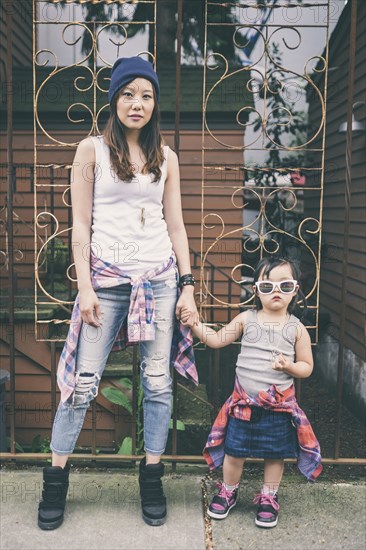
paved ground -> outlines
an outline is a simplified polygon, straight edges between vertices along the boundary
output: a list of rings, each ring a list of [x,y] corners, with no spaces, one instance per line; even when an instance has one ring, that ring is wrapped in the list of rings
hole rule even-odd
[[[164,484],[169,506],[168,522],[162,527],[149,527],[141,520],[137,476],[127,470],[74,470],[70,476],[70,488],[64,524],[57,530],[49,532],[41,531],[36,525],[37,507],[41,490],[41,469],[34,467],[23,470],[15,470],[7,467],[1,471],[1,505],[0,550],[59,550],[91,550],[99,548],[106,550],[142,550],[146,549],[173,550],[200,550],[273,549],[289,550],[348,549],[363,550],[366,546],[366,531],[365,488],[361,481],[349,483],[339,482],[319,482],[310,485],[297,476],[283,483],[280,495],[280,518],[277,528],[270,530],[257,529],[254,524],[255,508],[251,501],[260,484],[259,478],[242,482],[239,503],[225,521],[207,521],[203,504],[205,493],[210,498],[215,488],[214,480],[204,479],[204,470],[197,468],[178,467],[178,473],[165,475]]]
[[[283,481],[280,494],[280,512],[278,524],[275,529],[259,529],[254,523],[256,508],[251,501],[261,485],[256,482],[242,483],[237,507],[232,510],[226,520],[212,521],[213,550],[270,550],[274,549],[289,550],[333,550],[344,549],[364,550],[366,546],[366,521],[365,488],[362,484],[357,485],[340,483],[323,483],[319,482],[315,484]],[[214,493],[214,483],[208,482],[208,492],[210,496]]]

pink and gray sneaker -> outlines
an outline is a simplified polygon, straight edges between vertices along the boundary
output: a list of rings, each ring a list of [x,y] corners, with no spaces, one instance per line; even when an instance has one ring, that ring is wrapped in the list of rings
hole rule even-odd
[[[276,526],[278,521],[278,513],[279,507],[277,494],[272,495],[260,493],[255,496],[253,503],[258,504],[258,508],[255,523],[258,527],[271,528]]]
[[[238,496],[238,488],[233,489],[235,490],[230,491],[226,489],[224,483],[219,482],[216,484],[219,489],[218,494],[214,496],[210,505],[208,509],[208,515],[215,519],[225,519],[228,515],[230,511],[236,504]]]

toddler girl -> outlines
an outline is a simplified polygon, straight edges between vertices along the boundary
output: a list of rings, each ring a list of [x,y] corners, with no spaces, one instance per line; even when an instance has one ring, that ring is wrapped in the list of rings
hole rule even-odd
[[[257,526],[267,528],[277,526],[279,505],[277,492],[282,478],[285,458],[297,458],[299,470],[310,480],[314,480],[322,471],[319,445],[308,420],[296,401],[293,378],[307,378],[313,371],[313,360],[309,333],[293,312],[300,308],[295,303],[300,299],[305,300],[299,288],[299,273],[295,264],[286,258],[269,257],[261,260],[257,266],[254,275],[255,309],[245,311],[236,316],[229,324],[217,332],[203,323],[195,323],[191,314],[185,308],[181,312],[181,321],[191,326],[195,335],[212,348],[221,348],[235,341],[242,335],[241,346],[236,365],[236,379],[233,393],[224,404],[214,423],[204,450],[204,456],[211,470],[223,465],[223,480],[209,507],[208,514],[214,519],[224,519],[237,502],[239,482],[246,457],[264,458],[264,481],[261,491],[254,499],[254,503],[259,505],[255,521]]]

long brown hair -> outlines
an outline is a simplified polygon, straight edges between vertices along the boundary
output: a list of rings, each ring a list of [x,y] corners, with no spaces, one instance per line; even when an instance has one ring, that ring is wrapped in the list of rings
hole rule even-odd
[[[116,108],[116,102],[122,90],[114,97],[110,109],[110,115],[103,133],[105,143],[109,146],[111,163],[113,171],[122,181],[131,182],[135,175],[135,171],[130,159],[129,146],[125,134],[124,126],[118,118]],[[146,158],[146,162],[143,168],[143,173],[153,173],[155,182],[159,180],[161,176],[161,168],[164,158],[162,147],[163,142],[160,131],[160,111],[154,87],[153,86],[154,104],[154,109],[150,120],[142,129],[139,136],[139,144]]]

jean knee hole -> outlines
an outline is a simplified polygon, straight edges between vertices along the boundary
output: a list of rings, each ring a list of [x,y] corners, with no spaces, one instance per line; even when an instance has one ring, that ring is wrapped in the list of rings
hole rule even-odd
[[[156,355],[152,357],[145,357],[141,363],[141,368],[143,376],[145,380],[151,387],[160,388],[164,387],[169,379],[169,375],[168,360],[166,356],[161,357]]]
[[[79,372],[77,378],[75,385],[74,394],[73,405],[80,405],[84,404],[93,399],[97,397],[98,393],[98,388],[100,380],[100,377],[98,373]]]

